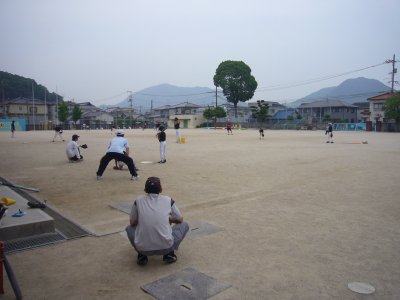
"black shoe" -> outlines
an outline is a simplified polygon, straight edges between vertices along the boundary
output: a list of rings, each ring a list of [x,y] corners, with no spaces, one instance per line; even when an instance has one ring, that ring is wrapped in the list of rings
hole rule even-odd
[[[163,161],[161,160],[157,163],[163,163]]]
[[[148,257],[145,255],[139,253],[137,259],[137,264],[140,265],[144,266],[145,265],[148,263]]]
[[[42,209],[46,208],[46,205],[44,203],[38,202],[36,203],[32,202],[28,202],[27,205],[31,208],[38,208]]]
[[[175,262],[177,261],[177,257],[174,253],[174,251],[171,252],[163,256],[163,261],[170,264]]]
[[[162,160],[164,161],[161,161],[161,163],[166,163],[166,160]]]

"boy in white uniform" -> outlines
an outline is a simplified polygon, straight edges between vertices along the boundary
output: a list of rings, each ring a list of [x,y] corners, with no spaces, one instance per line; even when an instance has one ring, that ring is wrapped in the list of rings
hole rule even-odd
[[[70,162],[74,162],[74,161],[78,162],[83,160],[83,156],[80,154],[79,147],[80,147],[77,143],[79,136],[75,134],[74,134],[71,141],[69,141],[66,147],[66,154]]]
[[[332,123],[328,123],[328,125],[326,129],[325,135],[329,136],[328,137],[327,141],[325,142],[328,143],[334,143],[333,140],[333,132]]]
[[[189,229],[188,223],[183,222],[183,218],[175,202],[172,198],[160,194],[162,190],[160,179],[156,177],[149,177],[146,182],[145,187],[146,194],[137,198],[134,202],[130,215],[130,225],[125,228],[129,239],[132,245],[138,253],[137,264],[142,265],[147,264],[148,260],[147,256],[158,255],[163,255],[163,260],[167,263],[174,263],[177,259],[174,251],[177,250]],[[176,223],[171,227],[170,223]]]

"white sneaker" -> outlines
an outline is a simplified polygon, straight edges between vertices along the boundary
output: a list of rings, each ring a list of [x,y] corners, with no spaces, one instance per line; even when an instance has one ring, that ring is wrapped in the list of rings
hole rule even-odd
[[[131,179],[133,181],[138,181],[139,177],[138,175],[136,176],[132,176]]]
[[[102,177],[98,175],[97,176],[97,180],[100,180]]]

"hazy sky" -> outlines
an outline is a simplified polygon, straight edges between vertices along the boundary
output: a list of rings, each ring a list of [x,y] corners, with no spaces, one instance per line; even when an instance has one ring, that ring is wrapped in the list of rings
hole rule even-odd
[[[253,100],[260,99],[276,101],[283,103],[293,101],[321,88],[337,85],[348,78],[364,77],[376,79],[388,85],[392,65],[386,64],[332,79],[295,87],[286,87],[302,81],[339,74],[379,64],[397,55],[396,59],[400,61],[400,0],[227,0],[68,0],[0,0],[0,70],[34,79],[52,91],[57,91],[67,100],[74,99],[78,102],[89,101],[95,104],[113,104],[125,99],[128,89],[134,92],[154,85],[165,83],[188,87],[199,86],[213,88],[213,77],[218,66],[223,60],[240,60],[249,65],[258,83],[258,89]],[[287,88],[271,89],[279,85]]]

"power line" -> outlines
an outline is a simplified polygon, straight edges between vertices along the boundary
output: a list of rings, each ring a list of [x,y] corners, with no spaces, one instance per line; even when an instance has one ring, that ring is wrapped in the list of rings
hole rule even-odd
[[[211,91],[209,92],[196,93],[190,94],[175,94],[177,95],[170,94],[166,94],[160,95],[154,94],[140,93],[138,92],[134,94],[138,95],[141,95],[157,97],[180,97],[191,96],[195,96],[199,95],[215,93],[214,91]]]
[[[123,95],[126,95],[127,92],[126,91],[119,94],[112,96],[96,100],[96,102],[108,101],[109,100],[120,97]]]
[[[385,64],[392,63],[394,64],[395,60],[387,60],[384,62],[377,64],[365,67],[350,71],[340,73],[331,75],[327,75],[310,79],[295,82],[279,84],[265,87],[256,89],[255,92],[268,91],[278,90],[291,88],[299,86],[306,85],[335,78],[366,70],[368,69],[377,67]],[[154,94],[142,93],[138,92],[132,93],[135,95],[139,95],[155,97],[183,97],[196,96],[210,94],[214,94],[216,91],[210,91],[208,92],[195,93],[187,94]],[[126,94],[126,92],[122,92],[122,93],[112,96],[100,99],[95,102],[100,102],[110,100],[121,96]],[[217,94],[223,94],[223,91],[217,90]],[[218,95],[218,97],[222,99],[222,97]],[[398,82],[393,82],[396,84]]]
[[[328,75],[316,78],[295,82],[284,84],[280,84],[268,87],[258,89],[255,91],[269,91],[283,89],[295,87],[314,83],[330,79],[335,78],[354,73],[380,66],[389,63],[385,61],[381,63],[366,67],[355,70],[345,72],[337,74],[332,75]]]

